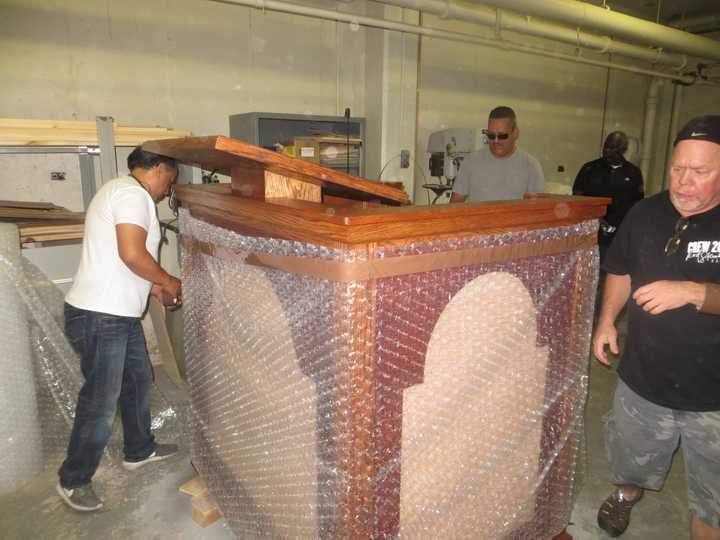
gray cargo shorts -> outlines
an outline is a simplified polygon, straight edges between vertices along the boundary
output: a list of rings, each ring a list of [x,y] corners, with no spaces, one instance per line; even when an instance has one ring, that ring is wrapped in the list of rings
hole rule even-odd
[[[611,471],[610,481],[614,484],[633,484],[649,490],[661,490],[671,464],[673,455],[678,446],[682,448],[686,466],[689,508],[704,522],[716,528],[720,527],[720,412],[696,412],[675,410],[660,406],[646,400],[635,393],[623,381],[618,381],[611,412],[606,422],[606,445]]]

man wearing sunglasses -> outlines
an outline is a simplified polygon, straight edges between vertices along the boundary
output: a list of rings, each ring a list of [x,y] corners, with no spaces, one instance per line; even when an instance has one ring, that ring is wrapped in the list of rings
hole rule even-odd
[[[692,540],[720,540],[720,115],[707,115],[693,119],[676,136],[670,171],[669,190],[636,203],[623,221],[602,265],[607,274],[602,308],[593,339],[593,352],[601,363],[610,365],[605,346],[618,355],[618,341],[614,321],[627,302],[628,316],[628,338],[618,369],[619,380],[606,429],[606,440],[612,481],[617,487],[600,506],[597,524],[612,536],[619,536],[628,527],[632,506],[640,500],[645,490],[661,490],[675,451],[681,447],[685,458]]]
[[[520,199],[527,193],[536,193],[544,191],[545,185],[543,172],[538,160],[517,146],[519,134],[515,113],[510,107],[502,106],[492,110],[489,117],[487,130],[483,130],[489,146],[465,158],[454,181],[451,202],[463,202],[467,200],[474,202],[498,200]]]

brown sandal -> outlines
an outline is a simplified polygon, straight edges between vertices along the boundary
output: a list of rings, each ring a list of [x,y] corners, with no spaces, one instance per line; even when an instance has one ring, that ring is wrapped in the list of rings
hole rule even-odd
[[[617,489],[610,494],[606,500],[602,503],[597,516],[598,526],[605,531],[612,537],[617,537],[624,533],[628,526],[630,521],[630,514],[633,507],[642,497],[643,492],[635,499],[629,500],[624,497],[621,490]]]

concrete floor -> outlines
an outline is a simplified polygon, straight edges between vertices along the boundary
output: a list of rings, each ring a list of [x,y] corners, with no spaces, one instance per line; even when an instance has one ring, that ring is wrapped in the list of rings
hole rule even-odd
[[[97,491],[105,500],[105,510],[92,514],[80,514],[65,507],[54,491],[56,476],[54,470],[47,471],[13,494],[0,498],[0,538],[7,540],[49,539],[70,540],[77,538],[147,540],[184,539],[220,540],[233,538],[233,534],[222,520],[204,529],[197,526],[191,519],[191,505],[189,496],[179,493],[177,487],[194,476],[189,460],[189,449],[185,446],[179,456],[168,462],[152,464],[132,473],[124,471],[116,461],[105,458],[94,482]],[[602,418],[608,410],[617,378],[614,370],[608,370],[593,360],[590,371],[590,393],[585,422],[587,442],[581,461],[580,476],[582,484],[568,530],[576,540],[602,539],[607,537],[595,525],[597,508],[610,491],[602,434]],[[660,493],[648,493],[634,510],[631,526],[622,539],[684,540],[688,538],[687,500],[683,464],[678,454],[664,490]],[[158,383],[179,400],[188,399],[180,393],[159,372]]]
[[[106,503],[101,511],[93,513],[80,513],[66,507],[55,491],[57,476],[55,471],[64,457],[62,452],[53,458],[53,464],[43,473],[11,495],[0,497],[0,540],[67,540],[82,539],[105,540],[161,540],[172,539],[205,540],[225,540],[235,538],[223,520],[203,529],[192,522],[190,497],[177,491],[183,483],[193,478],[195,473],[190,463],[189,448],[185,443],[178,455],[167,461],[149,464],[135,471],[128,472],[121,467],[119,458],[104,457],[93,481],[94,489]],[[178,410],[188,406],[188,396],[174,386],[161,370],[157,368],[155,396],[160,394]],[[122,429],[116,422],[115,431]]]
[[[597,509],[613,488],[608,482],[609,472],[604,446],[603,427],[603,418],[609,411],[617,379],[616,370],[606,368],[593,359],[590,366],[589,395],[585,418],[586,444],[584,462],[580,467],[582,487],[578,494],[568,530],[575,540],[589,540],[610,538],[596,526]],[[663,491],[657,492],[646,492],[642,500],[634,507],[630,526],[620,538],[630,540],[689,540],[689,527],[685,473],[682,454],[677,452]]]

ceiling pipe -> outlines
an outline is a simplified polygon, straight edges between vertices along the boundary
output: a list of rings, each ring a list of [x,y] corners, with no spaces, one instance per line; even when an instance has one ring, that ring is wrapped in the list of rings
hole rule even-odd
[[[562,22],[569,25],[598,30],[614,36],[635,41],[704,59],[720,61],[720,42],[679,30],[575,0],[481,0],[482,3],[509,10]]]
[[[656,79],[652,79],[649,86],[645,104],[644,123],[642,137],[640,168],[644,182],[648,181],[653,150],[655,126],[655,121],[659,99],[659,91],[663,81]]]
[[[389,30],[397,31],[429,37],[467,43],[532,54],[552,58],[646,75],[659,78],[679,81],[686,84],[715,84],[711,82],[699,80],[692,76],[669,73],[612,62],[595,60],[584,57],[567,54],[509,42],[501,39],[489,39],[467,34],[442,30],[353,14],[340,12],[305,6],[274,0],[210,0],[219,3],[237,5],[306,16]]]
[[[616,41],[606,36],[597,35],[545,21],[536,20],[514,13],[495,9],[479,5],[461,5],[455,2],[443,0],[377,0],[382,3],[430,13],[445,19],[452,19],[498,27],[502,29],[553,40],[591,50],[592,52],[616,54],[654,64],[671,66],[676,69],[683,69],[687,64],[687,58],[683,55],[666,53],[666,52],[641,46]]]
[[[668,23],[669,26],[689,32],[706,32],[710,30],[720,29],[720,14],[708,14],[704,15],[699,15],[688,17],[678,17],[671,19]]]
[[[673,94],[670,125],[667,138],[665,166],[663,170],[661,190],[667,189],[668,185],[669,168],[671,163],[674,146],[674,139],[679,129],[679,118],[684,90],[684,86],[675,84],[673,90]]]

